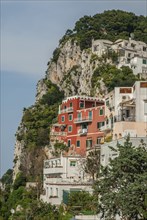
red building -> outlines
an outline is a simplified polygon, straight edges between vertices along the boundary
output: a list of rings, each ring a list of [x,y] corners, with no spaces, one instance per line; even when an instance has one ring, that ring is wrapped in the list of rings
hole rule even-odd
[[[104,134],[105,133],[101,132],[99,128],[103,125],[105,118],[105,114],[104,101],[94,97],[76,96],[71,96],[73,97],[69,97],[62,101],[62,104],[59,106],[58,123],[54,124],[52,127],[50,135],[51,137],[51,141],[52,145],[57,139],[57,141],[61,141],[67,144],[70,148],[70,150],[72,150],[78,154],[85,155],[87,149],[89,149],[99,144],[100,144],[101,138],[103,138]]]

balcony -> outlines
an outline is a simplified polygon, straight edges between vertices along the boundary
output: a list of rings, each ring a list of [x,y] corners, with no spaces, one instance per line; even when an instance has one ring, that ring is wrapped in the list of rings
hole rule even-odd
[[[80,136],[87,135],[88,130],[86,129],[80,129],[79,128],[78,133]]]
[[[111,130],[112,129],[112,125],[111,124],[107,124],[101,127],[100,128],[101,131]]]
[[[67,132],[50,132],[50,135],[53,136],[67,136]]]
[[[90,117],[86,117],[84,118],[76,118],[74,121],[74,123],[78,124],[79,123],[92,122],[92,118]]]
[[[61,113],[72,113],[73,111],[73,107],[71,107],[61,110],[60,114]]]
[[[59,174],[64,173],[64,170],[63,166],[58,166],[54,167],[44,168],[44,174],[58,174],[61,173]]]
[[[117,115],[119,116],[115,116],[115,121],[113,122],[122,122],[120,121],[132,122],[130,121],[135,122],[136,120],[135,115],[128,117],[123,116],[121,115]]]

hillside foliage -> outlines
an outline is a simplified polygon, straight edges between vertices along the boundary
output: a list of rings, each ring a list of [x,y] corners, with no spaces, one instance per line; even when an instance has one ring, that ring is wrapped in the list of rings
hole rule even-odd
[[[109,166],[102,167],[99,178],[94,185],[94,192],[98,195],[99,199],[98,207],[99,207],[98,213],[99,211],[105,219],[112,220],[116,218],[116,214],[122,217],[122,219],[134,219],[138,220],[147,218],[147,152],[146,143],[141,142],[139,146],[133,146],[128,137],[123,145],[119,144],[118,143],[117,148],[111,147],[112,150],[119,155],[115,159],[111,159]]]
[[[60,43],[64,43],[65,42],[69,39],[74,39],[78,41],[82,50],[91,47],[91,43],[92,39],[96,40],[97,39],[105,39],[113,41],[115,41],[118,39],[127,39],[129,38],[131,33],[135,34],[134,35],[134,40],[139,40],[147,43],[147,17],[142,16],[138,16],[133,13],[119,10],[109,10],[107,11],[102,12],[104,13],[94,15],[94,16],[85,16],[81,18],[77,21],[73,30],[67,30],[65,34],[61,40],[60,39]]]
[[[27,109],[24,109],[24,111],[22,119],[22,128],[19,128],[17,133],[16,136],[17,140],[22,141],[23,141],[26,151],[26,155],[22,158],[24,166],[19,167],[23,170],[27,177],[27,180],[31,181],[35,180],[37,174],[37,177],[41,171],[43,164],[43,159],[45,159],[44,151],[41,149],[46,146],[50,147],[49,146],[49,133],[52,122],[57,116],[58,112],[58,107],[60,103],[64,96],[64,93],[59,90],[59,88],[48,80],[43,80],[46,85],[48,89],[47,93],[34,105]],[[25,165],[27,164],[28,166]]]
[[[94,71],[94,72],[92,76],[91,82],[92,86],[92,89],[96,87],[99,87],[100,81],[103,80],[108,90],[109,93],[111,91],[115,88],[113,87],[130,86],[134,86],[132,85],[136,82],[135,81],[139,80],[138,76],[135,76],[132,71],[129,67],[122,66],[121,69],[118,69],[115,65],[105,64],[100,64]]]

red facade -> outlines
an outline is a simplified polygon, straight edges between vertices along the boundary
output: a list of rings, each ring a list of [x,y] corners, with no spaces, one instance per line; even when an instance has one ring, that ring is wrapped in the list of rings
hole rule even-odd
[[[55,140],[62,141],[67,144],[70,148],[70,150],[76,152],[76,153],[81,155],[85,155],[86,151],[86,149],[89,149],[99,144],[100,140],[104,135],[99,129],[99,124],[104,122],[105,116],[104,101],[97,98],[91,97],[74,96],[68,98],[62,102],[61,106],[59,107],[58,122],[59,123],[54,124],[51,131],[51,140]]]

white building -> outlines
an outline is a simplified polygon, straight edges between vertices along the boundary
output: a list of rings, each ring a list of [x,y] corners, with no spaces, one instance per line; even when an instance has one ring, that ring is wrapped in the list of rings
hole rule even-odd
[[[123,66],[127,66],[131,68],[135,76],[136,75],[140,74],[140,76],[145,78],[146,80],[147,78],[147,44],[143,42],[139,41],[136,41],[130,38],[129,39],[129,40],[120,39],[116,40],[118,41],[112,42],[108,40],[98,40],[92,41],[92,52],[100,57],[104,54],[105,54],[110,50],[114,51],[118,54],[118,58],[117,67],[120,68]]]
[[[79,191],[83,190],[85,191],[92,192],[92,183],[89,179],[89,182],[86,176],[82,167],[82,161],[86,159],[79,156],[62,156],[58,158],[54,158],[47,160],[44,161],[44,167],[43,172],[44,178],[43,183],[44,191],[44,195],[41,195],[41,199],[45,202],[51,203],[52,204],[59,205],[63,202],[66,203],[67,201],[67,195],[72,191]]]
[[[92,52],[98,55],[98,56],[102,56],[103,54],[107,53],[107,52],[111,47],[113,43],[112,41],[100,39],[101,40],[92,40]]]
[[[118,156],[117,152],[116,152],[109,148],[109,147],[113,146],[114,149],[116,149],[118,143],[123,145],[126,139],[124,138],[121,139],[112,141],[113,142],[106,143],[102,145],[101,146],[101,157],[100,161],[102,166],[107,166],[109,163],[110,159],[113,159]],[[134,137],[130,138],[131,143],[132,141],[133,146],[139,147],[137,146],[141,145],[141,140],[143,140],[143,141],[146,145],[147,148],[147,136],[145,137]]]
[[[105,100],[105,111],[106,119],[103,126],[101,127],[101,131],[105,131],[105,134],[109,133],[113,134],[113,140],[118,139],[124,137],[128,134],[132,137],[142,137],[147,135],[147,81],[137,81],[134,85],[133,87],[115,87],[113,91],[106,95]]]

